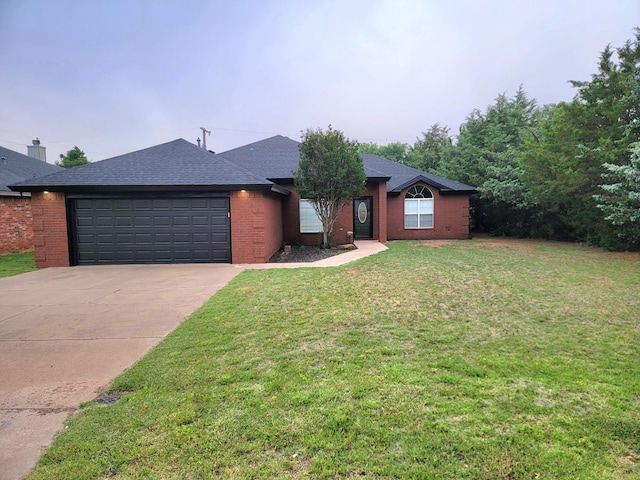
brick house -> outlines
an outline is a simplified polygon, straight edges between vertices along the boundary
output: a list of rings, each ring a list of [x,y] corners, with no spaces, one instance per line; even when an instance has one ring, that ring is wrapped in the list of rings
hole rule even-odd
[[[0,254],[4,254],[29,250],[33,249],[33,225],[32,220],[31,197],[29,192],[24,193],[11,191],[8,186],[10,184],[61,171],[62,168],[11,150],[0,146]]]
[[[299,163],[298,142],[282,136],[276,136],[219,154],[206,151],[182,139],[61,172],[57,174],[12,185],[12,190],[32,193],[34,224],[39,225],[34,235],[36,262],[40,267],[86,264],[223,262],[228,263],[264,263],[285,244],[319,245],[321,226],[310,203],[297,195],[292,176]],[[334,243],[346,243],[350,231],[358,239],[375,239],[385,243],[388,239],[461,239],[469,237],[469,198],[476,188],[420,171],[370,154],[362,154],[366,176],[366,191],[342,212],[334,228]]]

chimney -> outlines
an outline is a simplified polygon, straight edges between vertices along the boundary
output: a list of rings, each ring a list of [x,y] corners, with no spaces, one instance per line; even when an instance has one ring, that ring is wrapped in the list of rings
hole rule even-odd
[[[40,141],[38,137],[32,141],[32,145],[28,145],[27,148],[28,152],[28,156],[42,161],[46,163],[46,147],[40,145]]]

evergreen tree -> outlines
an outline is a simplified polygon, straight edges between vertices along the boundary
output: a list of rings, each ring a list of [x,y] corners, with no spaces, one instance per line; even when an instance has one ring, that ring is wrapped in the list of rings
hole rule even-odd
[[[86,158],[85,153],[76,146],[75,146],[65,154],[59,154],[60,160],[55,162],[57,166],[65,168],[71,168],[75,167],[89,163],[88,159]]]

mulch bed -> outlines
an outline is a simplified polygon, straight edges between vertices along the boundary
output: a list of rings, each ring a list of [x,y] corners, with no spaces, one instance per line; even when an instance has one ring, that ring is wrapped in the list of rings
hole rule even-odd
[[[287,254],[284,253],[284,248],[271,257],[268,263],[298,263],[313,262],[344,253],[355,248],[355,246],[350,245],[348,246],[338,246],[327,249],[322,249],[316,246],[291,246],[291,251]]]

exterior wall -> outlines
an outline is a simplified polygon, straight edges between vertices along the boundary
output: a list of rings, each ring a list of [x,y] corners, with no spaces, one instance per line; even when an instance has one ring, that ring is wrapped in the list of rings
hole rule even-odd
[[[33,249],[33,233],[32,222],[31,201],[31,197],[9,196],[0,196],[0,254],[4,254],[29,250]]]
[[[322,233],[310,233],[306,234],[300,233],[299,196],[293,184],[281,185],[292,192],[290,196],[283,200],[283,231],[284,243],[295,245],[309,245],[316,246],[321,243]],[[386,211],[387,206],[386,189],[386,184],[368,183],[365,191],[362,196],[372,196],[374,216],[373,221],[373,238],[383,242],[387,240]],[[349,203],[343,210],[334,225],[333,244],[346,244],[348,240],[347,232],[353,231],[353,204]]]
[[[33,192],[31,199],[31,207],[33,219],[33,238],[35,250],[35,258],[36,266],[40,268],[69,266],[69,254],[65,194],[53,192],[47,193],[39,193]]]
[[[236,191],[231,193],[230,203],[231,223],[231,247],[232,263],[264,263],[279,250],[283,243],[282,213],[281,198],[275,194],[255,191]]]
[[[381,243],[387,242],[388,238],[388,205],[387,188],[386,183],[379,183],[377,191],[377,203],[374,196],[374,211],[376,211],[379,216],[376,223],[379,224],[380,228],[377,238]]]
[[[404,229],[404,203],[406,192],[415,185],[411,185],[397,195],[387,197],[388,213],[388,236],[389,240],[410,239],[469,239],[469,196],[465,194],[457,195],[441,195],[437,189],[426,185],[432,193],[434,201],[434,227],[427,229]]]

